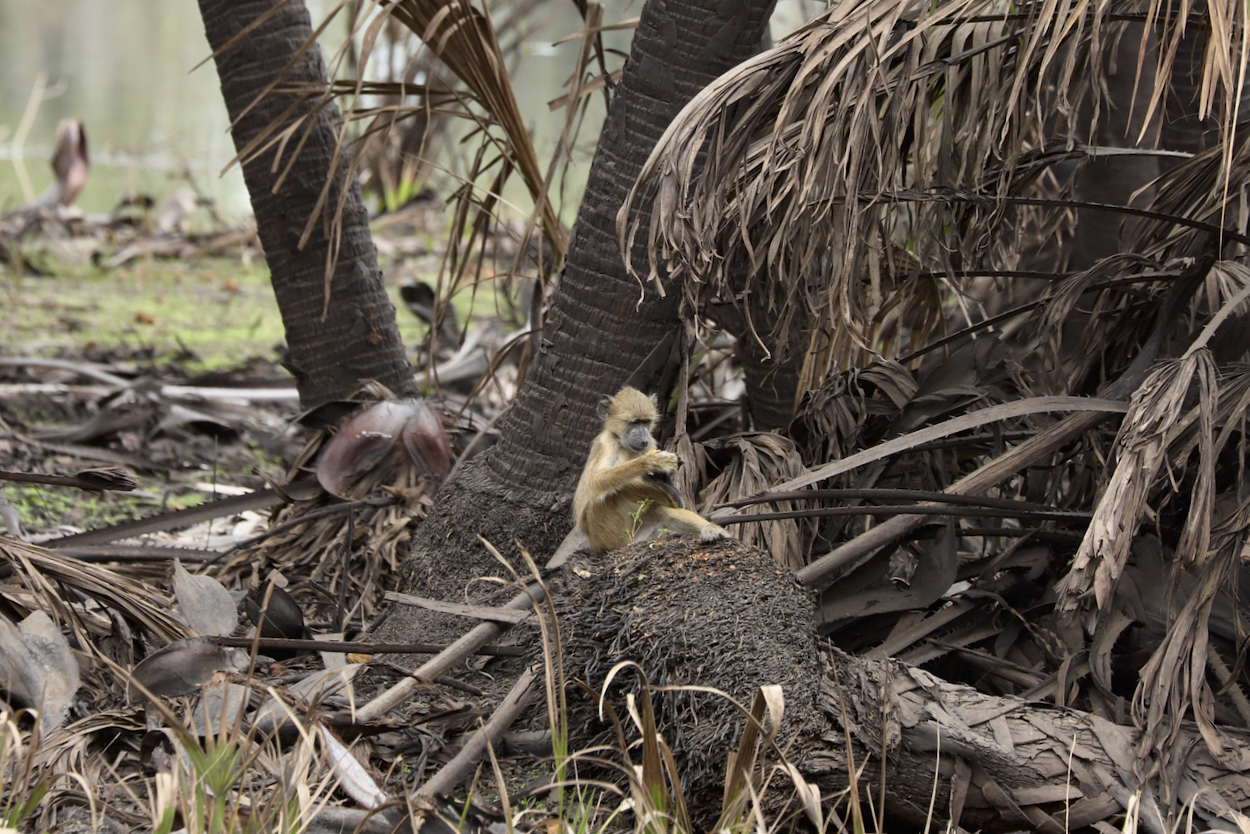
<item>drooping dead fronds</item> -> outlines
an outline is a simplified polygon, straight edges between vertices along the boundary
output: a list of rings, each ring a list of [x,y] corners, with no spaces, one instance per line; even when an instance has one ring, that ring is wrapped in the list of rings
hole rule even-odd
[[[806,471],[793,442],[783,436],[771,433],[733,435],[702,444],[700,455],[721,466],[720,474],[710,481],[700,495],[700,511],[709,516],[716,505],[759,493],[773,484],[798,476]],[[778,564],[796,570],[803,565],[803,536],[799,519],[778,519],[759,524],[748,524],[735,531],[736,537],[744,543],[765,549]],[[782,500],[775,503],[775,509],[780,512],[799,509],[807,504],[803,501]]]
[[[1206,13],[1179,14],[1145,2],[1009,4],[996,0],[950,0],[936,4],[842,1],[812,24],[712,83],[685,108],[659,142],[617,222],[623,252],[645,223],[652,281],[675,279],[694,310],[713,297],[732,299],[747,316],[764,306],[770,317],[752,324],[770,350],[796,340],[814,362],[822,344],[849,333],[871,354],[885,309],[901,305],[897,293],[917,268],[948,276],[955,293],[962,270],[1011,266],[1018,254],[1017,202],[1033,202],[1027,191],[1048,166],[1047,154],[1092,134],[1107,104],[1100,80],[1113,40],[1122,36],[1126,21],[1142,21],[1163,46],[1154,65],[1138,65],[1139,84],[1168,89],[1177,45],[1186,32],[1207,32],[1200,111],[1230,114],[1244,81],[1233,68],[1246,48],[1242,5],[1226,2],[1208,4]],[[1229,182],[1231,154],[1215,152],[1215,180]]]
[[[1176,744],[1184,722],[1178,719],[1190,710],[1208,750],[1217,759],[1226,753],[1225,736],[1215,723],[1214,695],[1206,677],[1208,654],[1208,623],[1216,597],[1234,575],[1247,545],[1250,528],[1250,503],[1243,503],[1214,529],[1211,549],[1203,553],[1198,583],[1167,632],[1162,643],[1141,671],[1141,681],[1133,698],[1133,716],[1143,733],[1139,743],[1139,767],[1145,767],[1151,753],[1160,756],[1152,765],[1166,773],[1172,770],[1178,756],[1187,755],[1187,747]]]
[[[1106,608],[1124,564],[1151,491],[1164,486],[1161,472],[1166,466],[1175,492],[1173,470],[1184,468],[1195,448],[1199,453],[1190,493],[1190,504],[1176,554],[1178,570],[1207,564],[1214,513],[1216,460],[1231,434],[1231,427],[1243,419],[1248,405],[1241,385],[1234,385],[1230,395],[1222,396],[1219,372],[1209,344],[1217,332],[1250,297],[1250,270],[1235,262],[1220,262],[1211,266],[1212,285],[1225,295],[1216,314],[1181,358],[1159,365],[1135,393],[1116,443],[1117,464],[1097,503],[1093,520],[1065,578],[1058,585],[1060,609],[1070,611],[1090,607],[1083,602],[1092,590],[1096,609]],[[1217,425],[1224,429],[1216,436]]]
[[[1146,499],[1166,458],[1170,438],[1180,429],[1179,418],[1191,385],[1197,378],[1210,383],[1212,371],[1209,355],[1199,354],[1162,365],[1150,376],[1136,393],[1122,427],[1119,442],[1119,461],[1110,482],[1104,492],[1068,574],[1058,585],[1060,609],[1073,610],[1091,588],[1098,608],[1107,604],[1127,558]],[[1204,385],[1203,410],[1212,407],[1209,393]]]

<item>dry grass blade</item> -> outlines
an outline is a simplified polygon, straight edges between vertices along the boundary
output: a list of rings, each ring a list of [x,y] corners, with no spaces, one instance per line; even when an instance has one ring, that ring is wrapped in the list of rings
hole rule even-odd
[[[27,716],[0,710],[0,831],[16,831],[20,828],[48,830],[45,819],[35,824],[36,812],[42,804],[45,813],[54,803],[46,800],[56,787],[56,794],[72,795],[90,810],[92,829],[97,830],[100,826],[98,799],[92,788],[92,781],[83,771],[83,753],[84,739],[66,731],[58,731],[54,740],[41,736],[38,730],[24,731],[21,725]],[[68,750],[74,750],[78,755],[64,756]]]
[[[690,830],[689,819],[681,787],[680,774],[673,763],[667,745],[659,734],[651,697],[651,688],[643,668],[633,661],[622,661],[613,666],[605,677],[600,693],[600,717],[607,713],[615,727],[622,754],[628,758],[629,747],[625,744],[623,729],[606,699],[607,691],[619,671],[631,670],[637,675],[639,690],[638,696],[631,692],[626,695],[627,711],[641,735],[642,765],[632,766],[629,780],[630,792],[637,821],[635,830],[652,834],[663,834],[671,829],[681,832]],[[672,788],[671,795],[666,785],[666,773]]]
[[[784,695],[781,686],[767,685],[759,688],[754,696],[746,725],[736,750],[729,754],[721,814],[714,830],[737,830],[742,823],[750,799],[758,796],[761,787],[756,780],[755,771],[760,752],[774,745],[784,712]]]
[[[518,549],[530,574],[531,579],[541,590],[544,605],[536,597],[507,559],[486,539],[479,535],[479,539],[497,561],[511,573],[518,590],[530,596],[535,609],[543,647],[543,671],[548,719],[556,762],[554,781],[561,785],[566,777],[565,773],[569,734],[565,671],[559,625],[550,591],[542,577],[542,572],[527,549],[518,542]]]

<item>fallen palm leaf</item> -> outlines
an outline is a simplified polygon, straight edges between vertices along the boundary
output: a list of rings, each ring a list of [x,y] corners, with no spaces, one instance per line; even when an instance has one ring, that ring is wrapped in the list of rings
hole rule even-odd
[[[0,555],[10,562],[23,578],[28,587],[40,594],[47,610],[58,620],[68,625],[81,645],[89,643],[85,628],[73,606],[62,602],[61,587],[73,588],[86,597],[106,604],[136,624],[150,631],[155,638],[169,642],[189,636],[186,627],[169,615],[169,600],[148,586],[101,566],[82,562],[35,545],[0,537]]]

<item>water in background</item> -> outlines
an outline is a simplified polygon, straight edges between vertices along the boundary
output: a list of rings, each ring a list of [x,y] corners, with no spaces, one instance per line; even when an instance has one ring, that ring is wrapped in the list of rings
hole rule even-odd
[[[176,178],[186,168],[226,218],[237,221],[251,212],[246,190],[237,167],[221,178],[219,174],[235,153],[212,61],[191,72],[209,53],[197,4],[188,0],[0,0],[0,211],[16,208],[28,202],[14,164],[22,164],[35,195],[53,180],[49,164],[56,126],[62,118],[77,117],[85,124],[91,156],[91,178],[77,202],[87,212],[108,212],[126,195],[147,194],[159,202],[184,183]],[[580,20],[568,0],[551,0],[543,29],[527,38],[513,81],[521,108],[532,121],[539,156],[545,168],[563,127],[564,111],[549,112],[546,102],[559,96],[577,55],[576,41],[552,48],[551,42],[580,28]],[[564,194],[568,207],[577,205],[603,113],[602,97],[594,96]],[[46,75],[49,99],[41,103],[21,148],[12,145],[39,73]],[[774,35],[822,4],[808,0],[790,0],[810,8],[782,11],[774,21]],[[640,2],[607,4],[608,23],[639,13]],[[344,38],[345,24],[335,21],[322,43],[327,56]],[[316,23],[333,4],[328,0],[308,2]],[[529,199],[519,186],[506,195],[528,212]],[[627,50],[630,33],[615,33],[611,47]],[[456,169],[451,147],[439,156],[439,163]],[[449,177],[436,190],[447,192],[455,186]]]
[[[212,63],[190,74],[191,67],[209,54],[196,3],[185,0],[57,0],[54,4],[37,0],[0,0],[0,54],[4,63],[0,78],[0,210],[18,208],[26,202],[13,159],[19,153],[36,194],[53,181],[49,162],[57,124],[61,118],[78,117],[86,128],[92,165],[89,181],[77,203],[88,212],[108,212],[126,194],[145,193],[159,201],[184,183],[171,179],[185,164],[226,216],[238,218],[250,212],[241,174],[235,171],[222,180],[217,175],[234,154],[226,113]],[[21,150],[11,146],[39,73],[45,73],[49,93],[60,93],[40,105]]]

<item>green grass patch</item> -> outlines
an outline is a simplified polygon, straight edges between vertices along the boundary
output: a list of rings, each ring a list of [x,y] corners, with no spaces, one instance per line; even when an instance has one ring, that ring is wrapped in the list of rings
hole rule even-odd
[[[75,352],[92,347],[140,349],[156,358],[182,356],[182,366],[191,371],[228,369],[253,356],[273,360],[285,341],[284,328],[264,260],[245,265],[237,259],[210,257],[187,260],[144,260],[112,270],[94,266],[69,266],[51,257],[36,260],[50,275],[17,278],[0,270],[0,326],[5,334],[4,345],[13,354],[49,355],[65,348]],[[468,290],[459,293],[453,303],[462,324],[472,315],[495,315],[497,304],[493,282],[487,282],[475,295]],[[404,344],[411,349],[423,342],[428,328],[402,306],[396,281],[388,281],[387,292],[397,310],[397,321]],[[187,361],[184,351],[190,351],[196,357]]]
[[[66,488],[13,482],[5,482],[5,496],[17,510],[24,527],[39,530],[47,530],[63,524],[84,529],[91,529],[153,515],[153,499],[114,492],[99,494]]]
[[[3,316],[7,346],[15,352],[51,353],[57,347],[123,346],[147,350],[156,357],[190,351],[198,358],[190,363],[192,368],[212,369],[230,367],[251,356],[272,358],[285,336],[265,265],[220,258],[206,258],[189,261],[141,261],[116,269],[63,266],[51,275],[14,280],[10,274],[2,289],[5,299]]]

